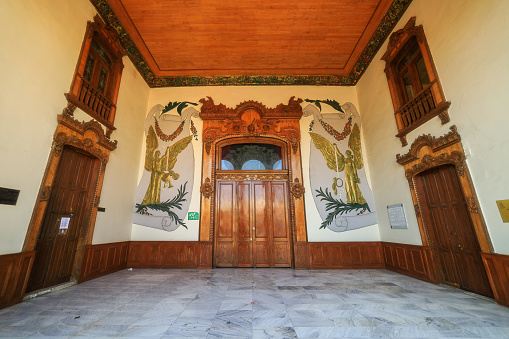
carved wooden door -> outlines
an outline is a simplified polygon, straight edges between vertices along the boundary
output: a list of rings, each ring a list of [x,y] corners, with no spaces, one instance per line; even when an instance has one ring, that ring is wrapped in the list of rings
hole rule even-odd
[[[215,240],[215,266],[220,267],[291,267],[290,225],[287,182],[283,181],[217,181],[217,212],[215,220],[216,235]]]
[[[82,232],[90,216],[87,212],[90,208],[94,191],[94,184],[97,176],[94,171],[96,160],[71,148],[64,147],[60,164],[57,172],[37,243],[35,259],[26,291],[31,291],[69,281],[71,277],[80,238],[84,236]]]
[[[419,174],[418,186],[424,199],[424,218],[429,227],[431,242],[430,246],[437,255],[443,274],[443,282],[479,294],[492,297],[492,293],[480,254],[480,248],[467,207],[455,169],[453,165],[443,165]]]

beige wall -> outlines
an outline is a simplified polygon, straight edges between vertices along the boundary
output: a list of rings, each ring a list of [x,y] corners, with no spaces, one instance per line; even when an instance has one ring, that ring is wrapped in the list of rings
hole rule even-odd
[[[92,19],[96,12],[88,0],[61,0],[41,1],[37,0],[9,1],[3,0],[0,12],[0,89],[0,154],[1,158],[0,175],[0,186],[20,190],[20,195],[16,206],[0,205],[0,254],[12,253],[21,251],[52,143],[52,138],[56,125],[56,116],[67,105],[63,93],[68,92],[83,40],[87,21]],[[139,158],[139,151],[143,131],[137,129],[138,115],[143,120],[149,89],[127,58],[124,58],[125,69],[120,90],[116,124],[120,129],[111,136],[119,141],[119,148],[112,153],[110,163],[107,168],[101,204],[107,210],[98,219],[93,243],[102,242],[129,240],[131,226],[130,215],[126,216],[125,209],[131,211]],[[90,116],[77,112],[77,118],[90,120]]]
[[[414,0],[395,29],[401,29],[411,16],[416,16],[418,25],[423,25],[447,100],[452,102],[449,112],[452,122],[442,126],[437,117],[409,134],[407,138],[410,145],[417,136],[429,133],[435,137],[446,134],[452,124],[457,125],[465,149],[470,150],[471,154],[467,160],[481,206],[496,252],[509,255],[509,224],[502,223],[495,201],[509,198],[507,171],[509,164],[507,145],[509,141],[507,105],[504,100],[509,92],[509,50],[506,43],[509,39],[509,2],[504,0],[495,1],[437,0]],[[409,146],[402,148],[398,139],[394,137],[397,132],[393,114],[394,112],[384,71],[385,62],[379,60],[388,47],[385,42],[357,86],[369,162],[379,221],[381,240],[421,245],[420,237],[410,194],[402,166],[396,164],[394,155],[407,153]],[[387,216],[386,206],[395,203],[404,203],[409,223],[409,230],[391,230]]]
[[[357,95],[355,87],[294,86],[230,86],[226,87],[205,87],[167,88],[151,89],[147,112],[156,104],[166,105],[170,101],[189,101],[198,103],[200,99],[209,96],[213,98],[215,104],[223,103],[228,107],[235,107],[242,102],[249,100],[258,101],[271,108],[281,103],[287,104],[290,97],[317,99],[334,99],[343,104],[349,101],[358,107]],[[320,230],[321,220],[311,194],[312,190],[309,184],[309,153],[311,140],[307,132],[311,117],[301,119],[301,140],[305,192],[305,200],[308,235],[310,241],[374,241],[379,240],[379,233],[376,225],[357,230],[340,233],[333,232],[328,229]],[[191,241],[198,240],[199,222],[188,221],[189,231],[181,227],[173,232],[168,232],[137,225],[133,225],[132,240],[187,240]],[[201,167],[202,151],[201,124],[196,124],[200,137],[198,141],[193,141],[195,156],[195,172],[190,211],[199,211],[200,203]],[[323,113],[334,112],[329,106],[323,104]],[[303,108],[309,103],[302,103]],[[196,107],[198,110],[201,105]]]

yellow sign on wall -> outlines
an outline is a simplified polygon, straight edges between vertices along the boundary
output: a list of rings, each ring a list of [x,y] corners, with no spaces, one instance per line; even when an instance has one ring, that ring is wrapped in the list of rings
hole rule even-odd
[[[503,221],[504,223],[508,223],[509,221],[509,200],[498,200],[500,201],[496,201]]]

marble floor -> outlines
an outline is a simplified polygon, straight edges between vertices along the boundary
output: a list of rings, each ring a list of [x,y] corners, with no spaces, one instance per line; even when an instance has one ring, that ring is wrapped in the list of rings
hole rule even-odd
[[[325,270],[253,269],[175,270],[169,269],[136,269],[122,271],[34,298],[0,311],[0,337],[50,337],[75,338],[79,337],[196,338],[509,338],[509,308],[498,305],[491,300],[448,287],[434,285],[386,270]]]

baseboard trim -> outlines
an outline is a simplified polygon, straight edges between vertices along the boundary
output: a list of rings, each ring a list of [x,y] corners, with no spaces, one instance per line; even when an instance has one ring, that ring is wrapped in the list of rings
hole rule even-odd
[[[498,303],[509,307],[509,255],[495,254],[481,253],[482,258],[495,299]]]
[[[0,309],[13,305],[22,301],[34,259],[35,255],[34,250],[29,252],[23,252],[11,254],[0,255]]]
[[[120,242],[92,245],[88,245],[85,247],[82,264],[78,281],[80,283],[102,276],[127,268],[127,261],[129,249],[129,241],[124,242]]]
[[[413,245],[388,242],[381,242],[381,246],[383,250],[385,267],[390,270],[422,280],[434,283],[438,283],[430,248],[425,246]]]

